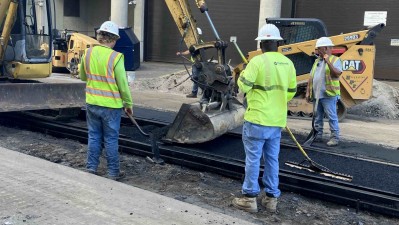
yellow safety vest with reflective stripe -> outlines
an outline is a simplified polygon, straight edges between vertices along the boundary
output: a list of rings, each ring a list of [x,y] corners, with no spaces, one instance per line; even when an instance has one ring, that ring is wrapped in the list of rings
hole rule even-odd
[[[84,70],[87,77],[86,92],[86,102],[89,104],[107,107],[112,108],[123,108],[123,103],[116,80],[114,72],[114,68],[122,56],[122,54],[111,49],[103,46],[95,46],[95,47],[87,49],[83,58],[84,62]]]
[[[281,127],[285,127],[287,119],[287,104],[294,96],[296,92],[296,71],[292,61],[282,54],[277,52],[267,52],[253,58],[242,72],[238,80],[238,85],[241,91],[246,93],[247,102],[248,104],[244,118],[246,121],[264,126]]]
[[[325,67],[325,74],[326,78],[325,80],[326,92],[327,96],[333,97],[335,96],[339,96],[340,94],[340,84],[339,77],[337,77],[331,76],[331,72],[329,67],[327,64]],[[313,80],[315,73],[317,65],[320,61],[319,57],[313,65],[310,75],[309,83],[310,93],[310,97],[313,98]],[[334,56],[330,56],[328,60],[330,61],[332,65],[338,60],[340,60],[339,57]]]

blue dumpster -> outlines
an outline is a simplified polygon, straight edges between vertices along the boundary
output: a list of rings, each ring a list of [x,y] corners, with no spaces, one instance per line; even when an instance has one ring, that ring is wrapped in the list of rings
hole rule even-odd
[[[120,28],[119,31],[120,38],[116,43],[115,47],[113,49],[116,51],[123,53],[125,58],[125,69],[128,70],[135,70],[139,68],[140,66],[140,43],[138,39],[134,33],[131,27],[127,27],[129,28]]]
[[[119,28],[119,32],[120,38],[116,43],[116,44],[113,49],[119,52],[124,54],[125,65],[125,69],[129,71],[133,71],[139,68],[140,66],[140,43],[138,39],[134,33],[131,27],[127,27],[129,28]],[[97,33],[96,31],[100,28],[95,28],[95,34],[97,38]]]

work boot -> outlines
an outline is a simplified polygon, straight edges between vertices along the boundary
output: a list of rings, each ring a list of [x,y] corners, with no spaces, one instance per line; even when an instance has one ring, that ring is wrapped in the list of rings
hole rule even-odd
[[[244,197],[240,198],[234,198],[232,202],[233,206],[239,209],[244,210],[248,212],[249,212],[253,213],[258,212],[257,206],[256,197]]]
[[[188,98],[197,98],[197,94],[195,93],[191,93],[185,96]]]
[[[318,143],[323,141],[322,135],[317,135],[314,141],[314,142],[318,142]]]
[[[336,146],[340,143],[339,142],[337,139],[333,138],[331,139],[327,142],[327,146],[331,147]]]
[[[276,209],[277,207],[278,199],[273,197],[264,196],[261,201],[261,205],[265,207],[268,212],[274,213],[278,210]]]
[[[109,175],[106,177],[112,180],[118,181],[124,178],[126,175],[124,171],[120,171],[118,176],[109,176]]]
[[[86,172],[96,175],[98,175],[97,171],[92,170],[88,169],[86,169]]]

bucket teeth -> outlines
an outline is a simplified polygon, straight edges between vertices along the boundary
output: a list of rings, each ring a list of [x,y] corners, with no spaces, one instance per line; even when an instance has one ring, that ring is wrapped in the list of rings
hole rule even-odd
[[[286,165],[291,167],[300,169],[309,170],[307,171],[318,173],[325,176],[329,177],[346,181],[352,181],[353,177],[353,176],[346,174],[341,173],[332,171],[329,169],[325,167],[318,164],[317,163],[317,167],[313,165],[309,162],[306,160],[300,163],[296,162],[290,161],[285,162]]]

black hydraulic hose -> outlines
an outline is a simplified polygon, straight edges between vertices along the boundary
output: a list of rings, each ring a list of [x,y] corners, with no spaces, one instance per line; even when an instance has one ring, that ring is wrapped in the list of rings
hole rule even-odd
[[[185,68],[190,79],[194,82],[201,85],[206,86],[204,87],[209,88],[213,89],[214,88],[204,83],[199,82],[199,81],[194,79],[192,73],[191,75],[188,69],[185,61],[186,57],[185,57],[182,55],[180,55],[182,59],[182,62]],[[179,52],[182,53],[182,47],[184,40],[184,39],[186,35],[188,30],[188,26],[187,25],[186,29],[185,29],[180,42],[179,45]]]

